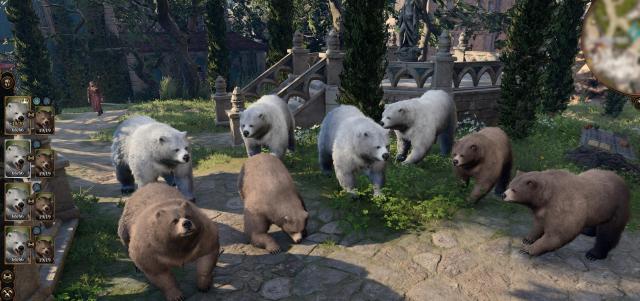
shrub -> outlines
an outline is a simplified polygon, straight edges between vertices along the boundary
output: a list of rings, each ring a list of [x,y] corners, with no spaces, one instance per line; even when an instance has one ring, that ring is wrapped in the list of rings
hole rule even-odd
[[[611,117],[616,118],[622,113],[624,106],[628,99],[628,96],[625,95],[614,90],[608,90],[606,94],[606,100],[603,105],[604,107],[604,114]]]

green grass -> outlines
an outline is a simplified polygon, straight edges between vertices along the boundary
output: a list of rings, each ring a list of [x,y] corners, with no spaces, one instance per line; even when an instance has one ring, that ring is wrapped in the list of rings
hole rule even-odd
[[[156,100],[149,102],[135,104],[129,107],[128,115],[134,115],[136,114],[149,116],[161,122],[166,123],[182,131],[186,131],[190,134],[195,134],[205,132],[223,132],[228,131],[228,127],[215,127],[215,105],[213,101],[207,100]]]
[[[73,193],[74,202],[79,208],[82,215],[72,246],[65,263],[66,268],[55,293],[55,300],[97,300],[109,285],[108,281],[110,275],[124,269],[132,269],[130,263],[126,263],[127,257],[126,251],[117,237],[117,230],[118,216],[101,213],[99,199],[84,192]]]
[[[103,129],[90,135],[90,139],[101,142],[111,142],[113,138],[113,134],[115,130],[115,126],[111,128]]]

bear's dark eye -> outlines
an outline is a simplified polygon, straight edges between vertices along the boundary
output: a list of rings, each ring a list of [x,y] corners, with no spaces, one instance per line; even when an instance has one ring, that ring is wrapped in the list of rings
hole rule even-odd
[[[386,119],[392,119],[390,117],[386,117]]]
[[[191,216],[190,215],[186,215],[185,218],[186,219],[191,219]]]
[[[377,146],[376,149],[381,149],[381,146]]]
[[[173,219],[172,223],[175,224],[179,223],[178,222],[178,219]]]
[[[253,125],[249,125],[250,128],[253,128]]]
[[[181,150],[179,149],[175,149],[175,152],[179,152]]]

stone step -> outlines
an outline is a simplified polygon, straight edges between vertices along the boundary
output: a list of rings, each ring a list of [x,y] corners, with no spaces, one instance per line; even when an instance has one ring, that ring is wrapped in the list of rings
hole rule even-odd
[[[51,265],[42,265],[40,268],[40,286],[39,295],[44,296],[51,296],[53,293],[62,273],[65,259],[71,247],[72,240],[79,223],[79,219],[72,219],[60,225],[56,235],[54,244],[55,248],[55,263]]]

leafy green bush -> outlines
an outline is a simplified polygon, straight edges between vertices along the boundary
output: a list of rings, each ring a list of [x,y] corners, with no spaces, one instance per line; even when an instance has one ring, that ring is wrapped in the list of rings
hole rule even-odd
[[[181,98],[183,93],[182,92],[182,87],[179,82],[175,80],[169,76],[165,76],[167,77],[163,77],[160,83],[160,99],[166,100],[171,99]]]
[[[606,100],[604,104],[603,103],[604,109],[604,114],[614,118],[619,117],[622,112],[625,104],[628,100],[628,96],[625,95],[614,90],[608,90],[606,94]]]

